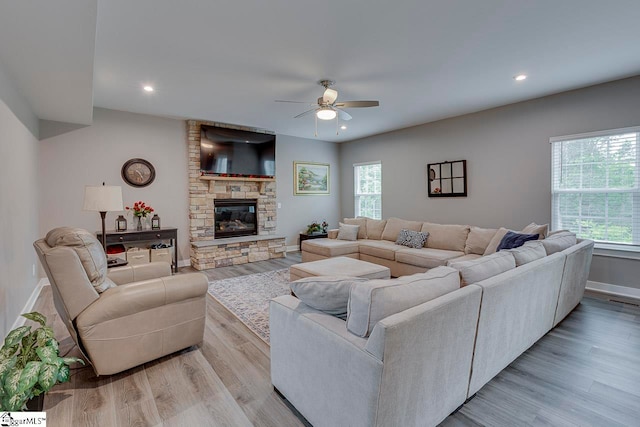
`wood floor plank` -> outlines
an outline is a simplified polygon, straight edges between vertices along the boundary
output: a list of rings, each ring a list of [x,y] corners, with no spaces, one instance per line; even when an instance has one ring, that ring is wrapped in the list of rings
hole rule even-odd
[[[73,369],[71,381],[55,387],[44,399],[50,426],[254,426],[293,427],[310,425],[290,405],[276,394],[271,386],[269,346],[215,299],[208,297],[204,342],[200,345],[159,359],[115,376],[96,378],[91,368]],[[444,421],[443,426],[592,426],[640,425],[640,307],[593,298],[586,298],[569,316],[480,390],[477,395]],[[300,253],[292,253],[286,258],[205,271],[210,281],[285,268],[300,261]],[[44,287],[34,308],[47,316],[61,344],[61,353],[80,354],[55,310],[50,287]],[[179,274],[195,270],[183,267]]]

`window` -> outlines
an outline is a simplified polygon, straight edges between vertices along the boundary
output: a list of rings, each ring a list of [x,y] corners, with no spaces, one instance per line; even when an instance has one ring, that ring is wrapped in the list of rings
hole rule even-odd
[[[640,127],[636,127],[586,134],[552,138],[552,229],[568,229],[577,233],[578,237],[592,239],[599,242],[628,245],[640,245],[640,193],[639,188],[640,178]]]
[[[381,188],[382,184],[381,175],[381,162],[354,164],[355,204],[355,216],[364,216],[375,219],[382,219],[381,208]]]

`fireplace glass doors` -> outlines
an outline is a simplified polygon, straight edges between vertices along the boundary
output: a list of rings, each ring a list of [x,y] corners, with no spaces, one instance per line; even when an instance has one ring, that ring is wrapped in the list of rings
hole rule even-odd
[[[215,221],[214,237],[215,239],[251,235],[257,235],[257,200],[235,199],[220,199],[214,201]]]

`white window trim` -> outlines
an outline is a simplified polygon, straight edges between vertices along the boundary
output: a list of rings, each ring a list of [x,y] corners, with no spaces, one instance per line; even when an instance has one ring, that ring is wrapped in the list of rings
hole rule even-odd
[[[379,164],[382,170],[382,160],[376,160],[378,161],[373,161],[353,163],[353,170],[355,175],[356,167],[370,165]],[[354,175],[353,183],[354,187],[354,197],[353,201],[354,205],[353,204],[354,210],[354,216],[357,216],[357,206],[358,208],[357,199],[358,196],[356,180]],[[381,219],[383,218],[382,213],[382,204],[383,198],[382,193],[382,189],[381,187],[380,198],[380,202],[381,206],[380,209]],[[382,176],[382,171],[381,172],[381,178]],[[381,186],[382,188],[382,181]]]
[[[600,242],[595,241],[593,247],[597,250],[594,255],[628,259],[640,259],[640,245]],[[634,127],[616,128],[606,130],[558,136],[549,138],[549,144],[575,139],[581,139],[612,135],[613,134],[636,133],[640,133],[640,126],[632,126]],[[553,190],[554,175],[553,158],[554,154],[551,148],[551,155],[552,165],[551,170],[552,200],[554,193],[579,193],[600,192],[597,190],[584,190],[580,191],[572,190]],[[613,193],[618,192],[628,192],[628,190],[622,190],[612,189],[607,192]],[[637,150],[637,164],[640,165],[640,150]],[[552,210],[551,215],[553,220],[553,199],[552,202]],[[634,204],[638,202],[634,199]]]

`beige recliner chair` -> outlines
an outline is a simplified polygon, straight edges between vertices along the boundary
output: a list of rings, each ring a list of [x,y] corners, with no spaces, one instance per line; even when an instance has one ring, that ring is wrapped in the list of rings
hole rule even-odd
[[[107,375],[114,374],[199,343],[203,340],[206,310],[207,279],[201,272],[171,276],[170,264],[162,262],[114,268],[107,271],[107,260],[102,246],[92,234],[85,230],[68,227],[61,227],[50,231],[45,238],[33,243],[51,284],[56,309],[76,343],[92,365],[97,375]]]

